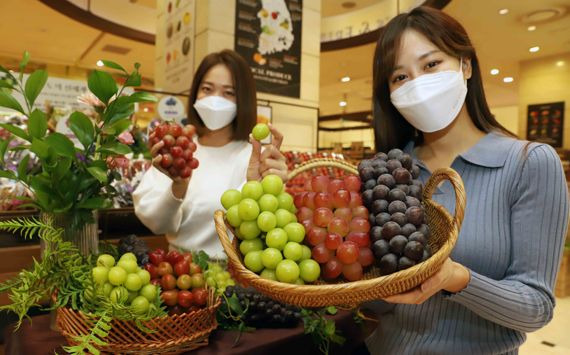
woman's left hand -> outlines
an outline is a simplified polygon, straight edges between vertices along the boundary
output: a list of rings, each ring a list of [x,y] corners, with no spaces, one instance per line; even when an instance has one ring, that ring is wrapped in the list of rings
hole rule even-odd
[[[247,179],[248,181],[261,179],[267,175],[272,174],[278,175],[285,183],[288,179],[288,170],[285,157],[279,150],[283,140],[283,135],[269,123],[269,128],[272,135],[272,143],[264,148],[263,153],[261,143],[250,136],[250,142],[253,146],[252,152],[247,171]]]
[[[461,291],[468,285],[470,278],[470,273],[468,269],[462,265],[453,261],[449,258],[447,258],[439,271],[425,281],[419,286],[407,292],[387,297],[382,300],[390,303],[411,304],[421,304],[438,292],[442,290],[455,293]]]

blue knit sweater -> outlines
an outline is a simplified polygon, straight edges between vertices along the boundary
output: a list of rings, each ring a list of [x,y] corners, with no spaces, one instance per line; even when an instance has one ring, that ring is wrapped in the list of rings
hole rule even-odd
[[[470,269],[471,279],[466,289],[450,296],[437,294],[421,305],[389,305],[378,302],[375,306],[381,306],[385,313],[379,315],[380,323],[374,334],[366,341],[371,354],[517,354],[518,348],[526,339],[525,333],[540,329],[551,320],[555,303],[553,289],[561,258],[568,220],[568,189],[559,157],[550,146],[516,140],[493,132],[483,138],[472,148],[455,159],[452,166],[462,177],[467,195],[467,203],[465,216],[459,238],[450,258]],[[447,182],[434,194],[433,199],[453,213],[455,198],[451,184]],[[425,182],[431,174],[421,162],[416,162],[422,167],[420,178]],[[414,147],[410,144],[406,150],[411,153]]]

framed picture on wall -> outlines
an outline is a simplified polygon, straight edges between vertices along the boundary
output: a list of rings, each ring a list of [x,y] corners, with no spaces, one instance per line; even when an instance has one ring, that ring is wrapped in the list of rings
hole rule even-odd
[[[527,139],[529,140],[548,144],[556,148],[563,147],[564,118],[564,102],[556,102],[550,103],[528,105],[527,116]]]

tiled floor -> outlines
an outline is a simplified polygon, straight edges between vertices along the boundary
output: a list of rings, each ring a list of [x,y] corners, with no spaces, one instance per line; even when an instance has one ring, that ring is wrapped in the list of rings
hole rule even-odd
[[[558,298],[553,319],[548,325],[536,332],[528,334],[527,340],[520,349],[520,355],[534,355],[551,354],[570,355],[570,296],[563,298]],[[554,345],[555,346],[544,345],[543,341]]]

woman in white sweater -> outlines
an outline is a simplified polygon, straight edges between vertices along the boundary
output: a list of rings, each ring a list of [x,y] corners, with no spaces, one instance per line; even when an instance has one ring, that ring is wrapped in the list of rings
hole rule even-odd
[[[214,210],[222,208],[219,197],[228,189],[239,188],[247,181],[260,179],[269,174],[277,174],[285,180],[287,176],[287,166],[284,157],[279,150],[283,137],[278,131],[270,127],[273,137],[272,144],[261,149],[261,144],[250,138],[250,133],[256,122],[256,90],[250,68],[243,58],[229,49],[205,57],[196,71],[190,93],[188,113],[190,123],[197,128],[197,149],[194,155],[201,163],[189,179],[173,178],[160,165],[162,158],[158,152],[164,146],[161,141],[150,149],[154,157],[153,166],[145,175],[133,195],[135,213],[144,224],[156,234],[165,234],[172,247],[187,250],[203,250],[214,258],[226,258],[215,231],[213,219]]]

